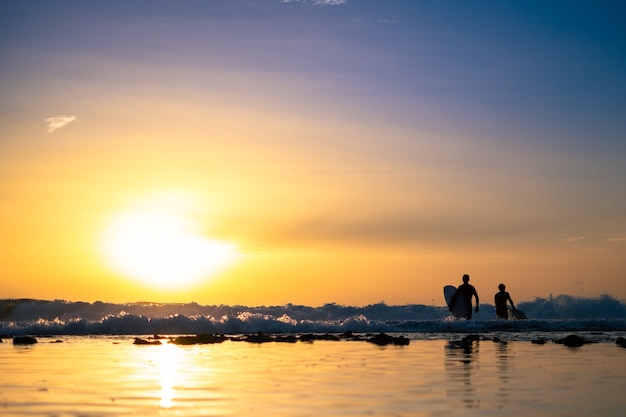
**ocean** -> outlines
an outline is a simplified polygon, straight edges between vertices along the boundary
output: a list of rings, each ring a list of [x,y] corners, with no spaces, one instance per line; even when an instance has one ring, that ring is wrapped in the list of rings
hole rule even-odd
[[[289,304],[278,306],[257,306],[201,305],[196,303],[172,304],[145,302],[118,304],[99,302],[95,303],[20,299],[16,300],[0,300],[0,335],[128,335],[217,333],[228,334],[255,333],[340,333],[348,331],[365,333],[380,332],[410,333],[414,338],[429,338],[433,335],[471,332],[482,333],[513,332],[516,339],[530,340],[536,332],[618,332],[626,330],[626,303],[607,295],[591,298],[558,295],[519,303],[518,308],[526,313],[528,320],[507,321],[495,320],[495,307],[483,303],[472,321],[452,320],[446,307],[419,305],[388,305],[381,303],[357,307],[330,303],[316,307]]]
[[[358,307],[329,304],[317,307],[294,305],[248,307],[220,305],[137,303],[123,304],[33,300],[0,300],[0,416],[227,416],[238,415],[273,416],[424,416],[521,415],[550,416],[623,416],[626,383],[626,304],[607,295],[585,298],[561,295],[519,304],[528,320],[496,320],[493,306],[483,304],[473,320],[452,320],[444,307],[417,305],[392,306],[381,303]],[[38,343],[19,344],[24,340]]]

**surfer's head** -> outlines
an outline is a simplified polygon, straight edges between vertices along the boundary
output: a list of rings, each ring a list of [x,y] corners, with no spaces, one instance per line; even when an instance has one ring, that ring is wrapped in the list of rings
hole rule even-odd
[[[502,284],[499,284],[498,288],[500,291],[504,291],[506,287],[505,286],[505,285],[501,283]]]
[[[471,277],[467,274],[464,274],[462,278],[463,282],[465,283],[469,282],[470,278]]]

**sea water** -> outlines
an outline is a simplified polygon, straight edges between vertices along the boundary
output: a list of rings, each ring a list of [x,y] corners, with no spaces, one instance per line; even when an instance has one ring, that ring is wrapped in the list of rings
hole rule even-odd
[[[244,415],[267,416],[465,416],[470,415],[557,416],[623,416],[626,399],[626,349],[615,341],[626,336],[626,309],[624,303],[607,296],[590,299],[560,296],[519,304],[530,319],[514,321],[494,320],[494,306],[484,305],[473,320],[452,320],[444,307],[416,305],[390,306],[380,303],[359,308],[332,304],[316,307],[292,305],[261,307],[142,303],[122,304],[0,299],[0,416],[223,416]],[[339,341],[249,343],[236,340],[245,334],[276,334],[331,333],[335,335],[351,334],[364,340],[380,332],[409,338],[410,344],[381,346],[344,337]],[[222,343],[183,346],[169,343],[170,335],[216,333],[232,336]],[[591,343],[571,348],[555,342],[573,333]],[[34,335],[39,343],[31,345],[14,345],[14,336]],[[134,345],[135,337],[163,342],[158,345]]]
[[[626,387],[626,349],[610,342],[595,343],[573,348],[554,343],[540,345],[525,341],[496,342],[482,339],[462,346],[454,342],[460,337],[448,334],[432,340],[411,340],[408,346],[379,346],[361,341],[325,341],[258,344],[228,340],[222,343],[186,346],[164,343],[160,345],[134,345],[132,336],[68,336],[57,338],[39,338],[37,345],[15,346],[6,338],[0,347],[0,416],[242,416],[466,416],[470,415],[557,416],[623,416]]]
[[[458,332],[518,332],[520,337],[532,338],[533,332],[626,331],[626,304],[607,295],[594,298],[583,298],[562,295],[546,299],[538,298],[530,302],[521,302],[518,307],[526,313],[528,320],[511,321],[495,319],[495,307],[484,303],[471,321],[452,320],[447,308],[439,306],[411,305],[394,306],[381,303],[358,307],[340,305],[331,303],[316,307],[289,304],[280,306],[244,306],[183,304],[139,303],[116,304],[99,302],[94,303],[38,300],[0,300],[0,335],[26,335],[153,334],[158,333],[171,334],[218,333],[230,334],[263,332],[274,333],[311,332],[315,333],[368,332],[399,332],[415,334]]]

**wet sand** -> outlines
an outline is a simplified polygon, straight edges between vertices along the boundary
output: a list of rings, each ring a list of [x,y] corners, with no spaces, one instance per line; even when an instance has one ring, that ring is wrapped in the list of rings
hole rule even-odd
[[[589,344],[575,349],[554,343],[539,345],[524,341],[501,343],[482,341],[461,345],[444,340],[412,340],[409,345],[378,346],[371,343],[317,340],[313,342],[255,344],[227,340],[222,343],[184,346],[165,343],[158,345],[133,345],[133,337],[61,337],[62,343],[53,343],[56,339],[41,339],[35,345],[15,346],[5,339],[0,348],[0,414],[4,416],[214,416],[245,415],[268,416],[427,416],[510,415],[557,416],[622,416],[626,386],[626,349],[609,342]]]

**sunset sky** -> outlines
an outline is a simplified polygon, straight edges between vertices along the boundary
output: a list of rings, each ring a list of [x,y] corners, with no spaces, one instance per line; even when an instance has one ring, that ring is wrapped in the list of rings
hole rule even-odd
[[[32,298],[122,302],[143,301],[257,305],[338,303],[358,306],[372,303],[444,305],[442,286],[460,283],[463,273],[470,274],[483,302],[492,303],[499,282],[504,282],[516,302],[559,294],[594,296],[607,293],[626,300],[626,4],[622,1],[215,0],[193,1],[10,1],[0,1],[0,298]]]

